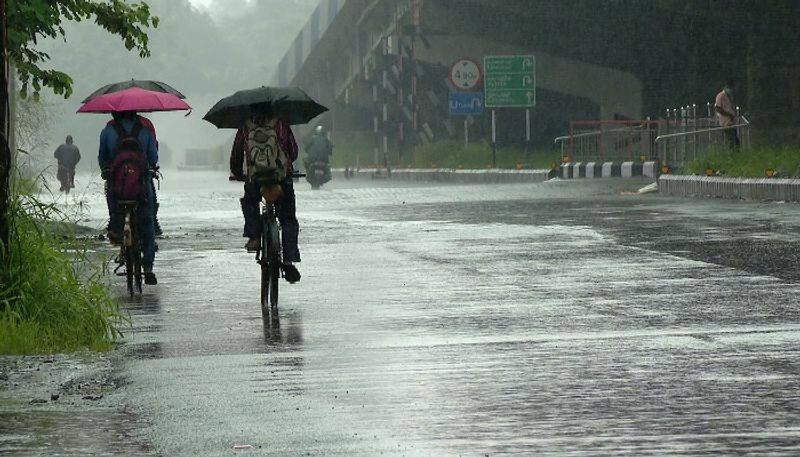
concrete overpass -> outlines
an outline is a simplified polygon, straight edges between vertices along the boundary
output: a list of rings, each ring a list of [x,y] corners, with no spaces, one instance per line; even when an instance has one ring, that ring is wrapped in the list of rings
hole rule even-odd
[[[634,74],[568,58],[540,49],[526,31],[548,17],[566,13],[555,1],[536,3],[513,0],[495,1],[483,0],[323,0],[280,63],[275,79],[275,84],[300,86],[333,109],[322,121],[331,127],[337,140],[354,137],[377,151],[401,154],[413,144],[460,137],[460,119],[451,118],[447,112],[448,83],[447,74],[450,64],[459,58],[470,57],[479,61],[486,55],[534,54],[537,61],[537,105],[533,112],[533,142],[538,145],[548,145],[554,135],[564,131],[570,119],[585,118],[642,117],[643,84]],[[501,109],[499,142],[518,143],[524,134],[524,118],[519,111]],[[488,136],[488,115],[472,120],[472,135]]]

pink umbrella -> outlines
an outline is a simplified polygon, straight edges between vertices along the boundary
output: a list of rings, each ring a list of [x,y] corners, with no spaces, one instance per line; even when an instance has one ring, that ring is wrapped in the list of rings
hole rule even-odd
[[[136,87],[121,91],[107,94],[92,99],[83,105],[77,112],[80,113],[101,113],[124,112],[129,111],[138,112],[176,111],[179,110],[191,110],[191,107],[184,101],[172,93],[156,92],[143,89]]]

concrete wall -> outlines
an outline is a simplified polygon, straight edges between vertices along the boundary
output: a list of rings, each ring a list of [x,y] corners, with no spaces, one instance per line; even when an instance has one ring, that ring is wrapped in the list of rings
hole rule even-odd
[[[800,202],[800,179],[753,179],[695,176],[685,175],[662,175],[659,179],[659,191],[662,195],[688,197],[704,197],[768,201],[783,201]]]

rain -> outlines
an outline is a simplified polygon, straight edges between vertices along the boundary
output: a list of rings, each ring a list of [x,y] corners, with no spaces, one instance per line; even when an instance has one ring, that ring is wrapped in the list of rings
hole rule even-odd
[[[68,1],[0,0],[3,30],[9,37],[4,59],[4,151],[0,242],[0,455],[405,456],[798,455],[798,377],[800,373],[800,209],[800,4],[792,0],[717,2],[694,0],[86,0],[83,7]]]

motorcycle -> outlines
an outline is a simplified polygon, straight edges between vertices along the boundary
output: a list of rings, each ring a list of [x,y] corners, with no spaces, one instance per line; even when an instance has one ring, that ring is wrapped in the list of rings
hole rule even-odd
[[[312,187],[312,189],[319,189],[324,184],[331,180],[331,174],[329,165],[325,162],[321,161],[314,161],[310,162],[306,162],[306,179]]]

